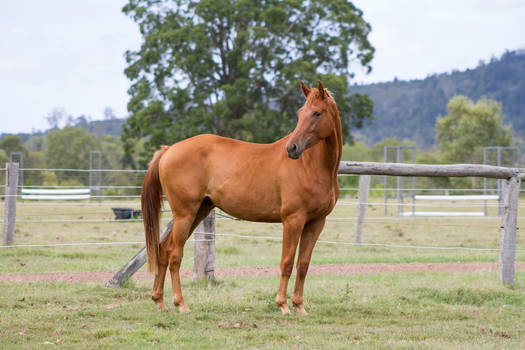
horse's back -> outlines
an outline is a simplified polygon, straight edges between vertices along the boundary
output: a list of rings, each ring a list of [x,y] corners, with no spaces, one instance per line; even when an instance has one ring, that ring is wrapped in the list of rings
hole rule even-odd
[[[163,166],[176,164],[178,168],[188,165],[199,164],[200,168],[204,169],[212,165],[219,167],[222,163],[225,167],[240,166],[252,163],[260,163],[257,159],[275,159],[274,144],[261,144],[251,143],[220,136],[209,134],[201,134],[181,141],[169,147],[161,162]]]

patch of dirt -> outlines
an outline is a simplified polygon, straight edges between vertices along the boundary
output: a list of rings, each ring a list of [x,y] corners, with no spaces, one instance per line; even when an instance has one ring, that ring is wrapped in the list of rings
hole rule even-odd
[[[430,272],[465,273],[478,272],[493,272],[498,271],[498,264],[494,262],[474,262],[470,263],[418,263],[396,264],[357,264],[335,265],[310,266],[309,274],[333,274],[346,275],[372,273],[407,273]],[[116,272],[114,271],[108,271],[106,272],[76,272],[54,273],[14,273],[0,274],[0,282],[51,282],[62,281],[66,282],[103,283],[111,279]],[[248,267],[226,268],[215,270],[215,277],[244,277],[279,276],[279,266],[275,267]],[[132,277],[137,280],[153,280],[153,275],[143,271],[139,271]],[[192,274],[192,270],[181,270],[181,278],[191,278]],[[515,266],[517,271],[525,271],[525,262],[516,262]]]

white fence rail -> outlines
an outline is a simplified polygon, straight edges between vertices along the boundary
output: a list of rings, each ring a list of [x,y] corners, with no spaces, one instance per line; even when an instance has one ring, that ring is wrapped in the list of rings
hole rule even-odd
[[[401,216],[415,216],[426,217],[424,216],[443,217],[452,216],[459,217],[463,216],[472,217],[479,217],[487,215],[487,207],[486,200],[500,200],[499,195],[414,195],[412,199],[412,206],[413,210],[410,212],[403,212]],[[416,200],[423,201],[453,201],[451,202],[460,201],[484,201],[483,207],[486,209],[482,212],[473,212],[443,211],[439,212],[433,211],[415,211],[416,204]]]
[[[37,189],[21,188],[21,199],[24,200],[86,200],[91,199],[91,191],[89,188],[61,189]]]
[[[500,196],[496,195],[415,195],[414,198],[416,200],[422,200],[445,201],[467,201],[488,200],[498,200]]]

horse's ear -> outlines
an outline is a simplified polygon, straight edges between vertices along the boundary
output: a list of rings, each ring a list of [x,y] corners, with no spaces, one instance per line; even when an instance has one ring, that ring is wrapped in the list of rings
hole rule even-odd
[[[302,91],[305,97],[308,97],[309,93],[310,93],[310,89],[305,85],[303,81],[300,82],[300,83]]]
[[[318,80],[318,89],[320,94],[320,98],[323,99],[325,98],[325,90],[320,80]]]

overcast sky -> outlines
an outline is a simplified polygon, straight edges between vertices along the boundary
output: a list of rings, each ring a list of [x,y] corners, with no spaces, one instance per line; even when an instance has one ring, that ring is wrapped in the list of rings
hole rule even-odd
[[[127,91],[129,83],[123,73],[125,66],[124,51],[137,49],[141,41],[137,26],[120,12],[125,0],[53,0],[41,1],[18,0],[3,3],[0,13],[0,86],[1,115],[0,133],[30,132],[34,130],[46,130],[49,126],[44,117],[55,107],[62,107],[73,116],[85,115],[102,120],[105,106],[112,107],[118,117],[126,117]],[[464,0],[460,1],[448,0],[355,0],[355,5],[364,11],[364,17],[373,27],[369,38],[376,49],[372,73],[366,76],[357,66],[355,81],[365,83],[404,79],[423,78],[430,74],[475,67],[479,60],[487,60],[504,52],[525,47],[525,0]]]

